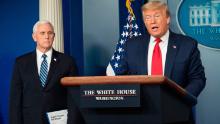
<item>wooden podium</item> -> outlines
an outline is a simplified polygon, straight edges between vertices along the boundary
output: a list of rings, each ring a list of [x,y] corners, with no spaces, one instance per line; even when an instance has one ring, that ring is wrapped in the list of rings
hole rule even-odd
[[[85,120],[86,124],[177,124],[181,123],[188,124],[189,119],[192,105],[196,104],[197,101],[195,97],[190,94],[174,82],[163,76],[142,76],[136,75],[134,76],[102,76],[80,77],[65,77],[61,79],[62,85],[69,87],[69,90],[72,97],[71,97],[75,104],[79,107],[83,117]],[[141,107],[114,108],[116,107],[108,108],[81,108],[80,103],[81,96],[80,89],[81,86],[90,85],[99,85],[101,86],[106,85],[110,85],[108,84],[119,85],[140,84],[140,98]]]

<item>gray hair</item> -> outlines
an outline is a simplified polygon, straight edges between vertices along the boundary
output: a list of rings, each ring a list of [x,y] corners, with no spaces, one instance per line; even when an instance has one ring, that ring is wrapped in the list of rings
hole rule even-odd
[[[164,9],[166,12],[167,17],[170,17],[170,12],[169,12],[167,4],[163,2],[156,0],[155,1],[151,1],[144,4],[141,9],[143,10],[141,11],[149,10]]]
[[[46,20],[40,20],[36,22],[33,27],[33,32],[34,34],[37,30],[37,27],[42,24],[49,24],[52,28],[54,31],[54,27],[50,21]]]

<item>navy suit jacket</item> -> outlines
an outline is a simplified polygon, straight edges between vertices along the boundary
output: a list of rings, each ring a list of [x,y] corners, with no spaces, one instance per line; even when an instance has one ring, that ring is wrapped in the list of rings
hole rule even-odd
[[[49,124],[45,113],[65,109],[67,109],[69,106],[71,104],[71,110],[68,115],[68,123],[79,123],[80,120],[78,120],[80,115],[77,108],[71,103],[68,102],[68,97],[69,97],[67,88],[63,87],[60,83],[60,79],[65,76],[72,76],[77,75],[77,69],[74,61],[71,57],[58,52],[53,49],[51,62],[45,87],[42,87],[39,78],[36,56],[36,51],[31,52],[17,58],[15,64],[12,79],[11,81],[10,98],[9,118],[10,124]]]
[[[178,34],[176,34],[170,31],[166,58],[165,67],[165,71],[164,75],[170,79],[174,81],[193,95],[197,97],[204,87],[205,85],[206,80],[204,71],[204,67],[202,65],[200,57],[200,53],[197,46],[198,46],[197,42],[193,39],[189,37]],[[150,35],[141,35],[143,36],[136,37],[131,39],[126,42],[125,50],[125,54],[122,58],[122,67],[123,69],[116,74],[118,75],[126,74],[133,75],[143,75],[148,74],[147,70],[148,70],[147,64],[148,62],[148,47],[150,39]]]

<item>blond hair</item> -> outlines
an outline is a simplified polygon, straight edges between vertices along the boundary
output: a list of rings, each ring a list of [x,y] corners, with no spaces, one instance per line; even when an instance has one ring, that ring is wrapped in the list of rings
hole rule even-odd
[[[166,12],[167,17],[170,17],[170,13],[168,7],[166,3],[159,1],[152,1],[145,3],[142,7],[141,9],[143,10],[141,11],[150,10],[164,9]]]

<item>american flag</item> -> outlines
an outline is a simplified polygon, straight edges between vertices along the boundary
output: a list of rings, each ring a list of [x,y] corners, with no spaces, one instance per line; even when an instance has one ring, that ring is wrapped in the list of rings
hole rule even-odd
[[[114,76],[120,73],[123,69],[121,65],[122,63],[122,58],[124,57],[125,51],[124,49],[126,41],[131,38],[134,37],[136,37],[142,34],[141,33],[139,30],[139,26],[137,25],[135,15],[128,12],[128,15],[126,19],[125,23],[121,32],[120,38],[117,44],[116,49],[113,55],[107,68],[106,73],[109,76]]]

